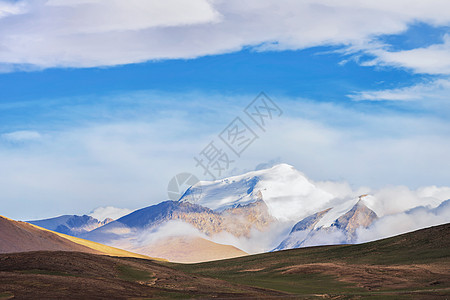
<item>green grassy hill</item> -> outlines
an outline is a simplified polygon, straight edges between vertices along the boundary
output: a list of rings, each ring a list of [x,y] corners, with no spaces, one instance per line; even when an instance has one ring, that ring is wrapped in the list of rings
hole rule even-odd
[[[379,297],[383,299],[391,297],[395,299],[402,298],[408,299],[416,297],[422,299],[450,298],[450,224],[445,224],[365,244],[328,246],[295,249],[249,256],[234,259],[187,265],[173,265],[173,267],[183,271],[226,280],[232,282],[287,292],[308,297],[333,295],[345,297],[355,297],[364,296],[372,298]]]

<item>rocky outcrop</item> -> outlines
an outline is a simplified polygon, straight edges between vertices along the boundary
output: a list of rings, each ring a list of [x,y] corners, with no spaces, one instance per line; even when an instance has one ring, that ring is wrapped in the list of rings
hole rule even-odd
[[[368,208],[360,199],[354,207],[349,211],[337,219],[332,225],[334,227],[341,230],[346,233],[346,243],[352,243],[356,241],[356,230],[359,228],[366,228],[370,226],[377,217],[376,213]]]
[[[262,230],[271,224],[274,220],[270,215],[267,206],[261,199],[257,201],[246,205],[239,205],[236,207],[227,209],[221,212],[216,212],[200,205],[187,202],[171,201],[166,201],[156,205],[139,210],[105,226],[96,231],[106,231],[120,224],[135,229],[150,229],[172,220],[180,220],[192,225],[200,231],[210,236],[219,233],[223,231],[228,232],[238,237],[243,236],[249,236],[251,229]]]
[[[252,229],[256,229],[262,231],[272,224],[275,220],[270,214],[267,206],[263,200],[259,200],[255,202],[245,205],[241,205],[237,207],[228,209],[224,211],[220,214],[223,220],[224,230],[238,237],[242,236],[249,237],[250,233]]]

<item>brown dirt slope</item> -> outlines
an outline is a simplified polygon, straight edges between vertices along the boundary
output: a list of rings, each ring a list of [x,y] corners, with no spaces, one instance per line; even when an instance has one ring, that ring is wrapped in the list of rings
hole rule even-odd
[[[134,253],[112,247],[55,232],[24,222],[16,221],[0,216],[0,253],[24,252],[31,251],[76,251],[97,254],[101,254],[124,257],[133,257],[160,260],[160,259]]]
[[[0,216],[0,253],[24,252],[29,251],[47,250],[50,251],[76,251],[96,254],[100,254],[100,252],[79,244],[75,243],[46,230],[41,230],[36,227],[24,222],[13,221],[4,217]]]

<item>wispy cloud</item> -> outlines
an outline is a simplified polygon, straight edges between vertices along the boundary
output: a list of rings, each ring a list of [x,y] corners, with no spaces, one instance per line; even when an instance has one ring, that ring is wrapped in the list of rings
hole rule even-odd
[[[366,49],[365,52],[374,56],[375,56],[375,59],[366,61],[362,65],[369,66],[373,66],[377,65],[386,66],[391,66],[405,68],[411,70],[415,73],[443,75],[450,75],[450,35],[446,34],[443,38],[442,43],[434,44],[424,48],[418,48],[409,50],[397,51],[390,51],[384,48],[387,47],[376,47],[373,49]]]
[[[0,1],[0,19],[9,16],[14,15],[18,15],[26,12],[26,3],[24,2],[18,2],[4,1]]]
[[[6,133],[1,134],[1,138],[2,138],[7,141],[14,142],[21,142],[34,141],[38,140],[42,138],[42,136],[39,132],[23,130],[24,131],[17,131]]]
[[[358,92],[348,95],[349,98],[359,101],[363,100],[372,101],[401,101],[424,100],[432,101],[441,100],[449,100],[450,90],[450,79],[446,78],[432,80],[427,82],[401,88],[383,90],[367,91]]]

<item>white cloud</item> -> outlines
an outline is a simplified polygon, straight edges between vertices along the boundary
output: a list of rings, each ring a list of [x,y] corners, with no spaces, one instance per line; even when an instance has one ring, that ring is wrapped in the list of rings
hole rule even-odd
[[[134,247],[138,248],[147,246],[155,243],[162,240],[172,237],[181,237],[196,236],[201,237],[207,239],[208,237],[193,226],[185,222],[178,220],[171,220],[157,227],[150,229],[146,229],[138,231],[135,238],[133,240]]]
[[[26,6],[24,2],[19,2],[13,3],[15,2],[10,2],[0,1],[0,19],[7,16],[16,15],[23,13],[26,11],[25,6]]]
[[[293,224],[292,222],[280,222],[278,223],[274,223],[268,228],[262,231],[253,228],[250,232],[249,237],[237,237],[227,232],[222,232],[207,238],[217,243],[234,246],[250,254],[262,253],[274,249],[288,234],[292,228]]]
[[[415,190],[412,190],[404,186],[392,186],[372,191],[369,196],[364,198],[365,203],[380,217],[400,213],[419,206],[436,207],[444,201],[450,198],[449,187],[437,187],[435,186],[421,187]]]
[[[111,218],[115,220],[116,220],[132,212],[132,210],[124,208],[118,208],[110,206],[106,206],[108,207],[99,207],[90,212],[89,215],[98,220],[102,221],[106,219],[107,218]]]
[[[450,92],[450,79],[442,78],[443,79],[438,79],[428,82],[401,88],[383,90],[367,91],[358,92],[348,96],[352,99],[355,100],[382,101],[380,100],[397,101],[424,100],[432,101],[441,100],[448,100]]]
[[[418,196],[424,198],[434,198],[442,200],[450,199],[450,187],[449,187],[426,186],[418,189],[417,192]]]
[[[320,45],[350,45],[373,39],[376,35],[400,33],[406,29],[411,22],[422,22],[436,26],[447,26],[450,22],[450,2],[441,0],[419,1],[359,1],[353,0],[341,1],[319,0],[293,1],[257,0],[244,2],[235,0],[225,1],[208,1],[204,0],[190,1],[154,1],[134,0],[130,1],[86,0],[56,0],[48,1],[24,0],[13,4],[1,0],[0,8],[4,16],[0,20],[0,63],[11,64],[28,64],[43,68],[58,66],[83,67],[133,63],[156,59],[185,58],[236,51],[245,46],[253,46],[260,50],[300,49]],[[380,60],[390,64],[394,62],[399,65],[425,71],[447,72],[445,47],[436,46],[426,49],[441,57],[438,66],[430,57],[427,66],[412,61],[422,54],[421,50],[401,54],[391,53],[380,53]],[[25,6],[26,10],[17,8]]]
[[[28,131],[24,130],[26,131],[18,131],[7,133],[2,134],[1,137],[6,140],[12,142],[21,142],[34,141],[38,140],[42,138],[42,136],[39,132],[33,131]]]
[[[62,27],[53,29],[59,34],[94,34],[117,31],[133,31],[158,27],[186,26],[187,25],[207,23],[219,20],[219,15],[206,0],[195,0],[187,2],[180,0],[167,0],[163,1],[147,0],[129,0],[125,2],[118,0],[51,0],[44,3],[43,7],[52,18],[51,22],[60,23]],[[44,13],[38,17],[45,17]],[[44,20],[37,19],[41,22]],[[62,17],[66,17],[65,21]]]
[[[370,66],[375,65],[383,65],[399,67],[410,69],[415,73],[436,74],[446,75],[450,74],[450,35],[446,34],[443,39],[443,43],[438,44],[434,44],[424,48],[418,48],[409,50],[397,51],[389,51],[382,48],[365,51],[377,57],[373,60],[365,62],[364,65]]]

